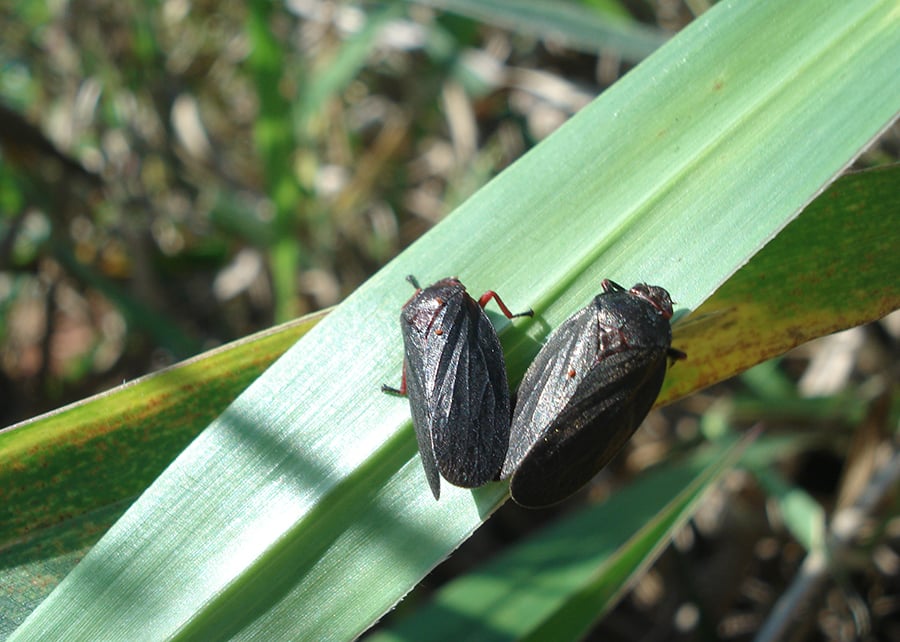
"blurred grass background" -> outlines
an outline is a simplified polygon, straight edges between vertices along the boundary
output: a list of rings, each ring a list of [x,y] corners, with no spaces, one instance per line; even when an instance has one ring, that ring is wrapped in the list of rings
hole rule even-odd
[[[0,427],[23,420],[281,321],[335,304],[422,233],[703,10],[705,2],[593,0],[580,5],[608,29],[603,39],[586,39],[561,5],[532,3],[545,13],[517,14],[507,2],[441,3],[465,11],[466,16],[426,5],[295,0],[287,3],[134,2],[82,1],[47,3],[11,0],[0,13]],[[894,318],[817,342],[650,418],[619,472],[627,476],[658,461],[678,437],[690,433],[727,399],[748,422],[764,414],[771,424],[828,421],[845,425],[848,437],[860,422],[875,432],[890,423],[892,396],[869,394],[886,372],[896,374],[900,322]],[[723,599],[718,625],[740,637],[789,582],[804,554],[783,524],[765,518],[764,496],[747,490],[728,519],[694,524],[616,613],[619,628],[633,633],[654,608],[694,632],[709,625],[683,604]],[[508,505],[423,585],[424,593],[462,572],[516,534],[555,518],[554,510],[536,516]],[[839,498],[845,461],[830,448],[816,446],[797,455],[785,474],[830,507]],[[900,556],[882,545],[882,565],[853,580],[860,595],[882,597],[880,631],[898,631]],[[701,583],[675,590],[665,581],[689,556],[717,574],[740,564],[751,586],[729,602]],[[900,158],[900,132],[895,124],[857,163],[858,168],[887,164]],[[854,615],[825,601],[820,621],[841,632]],[[888,542],[900,543],[900,528],[885,520]],[[611,492],[603,481],[589,491],[594,500]],[[811,397],[823,400],[801,408],[796,401]],[[415,607],[415,596],[399,610]]]
[[[278,322],[335,304],[442,216],[583,105],[665,37],[659,25],[675,30],[692,17],[680,3],[654,14],[642,3],[632,3],[647,25],[621,19],[633,43],[630,59],[568,49],[534,31],[556,26],[531,20],[518,34],[416,4],[389,6],[308,0],[285,3],[103,2],[34,3],[18,0],[0,7],[0,426],[13,423]],[[629,15],[625,5],[603,11]]]

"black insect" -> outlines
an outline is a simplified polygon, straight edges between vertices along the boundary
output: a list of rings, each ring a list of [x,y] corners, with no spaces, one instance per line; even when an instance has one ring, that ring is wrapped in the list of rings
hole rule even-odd
[[[436,499],[440,493],[440,474],[449,482],[460,487],[473,488],[496,479],[507,451],[510,425],[510,397],[502,349],[498,337],[483,309],[492,297],[507,317],[530,316],[532,311],[513,315],[495,292],[487,291],[476,303],[457,278],[445,278],[422,290],[413,276],[407,278],[417,291],[403,307],[400,318],[405,350],[403,376],[400,390],[382,385],[382,391],[408,395],[419,451],[428,482]]]
[[[501,472],[501,478],[510,477],[510,493],[515,502],[527,507],[541,507],[561,501],[583,486],[624,446],[648,413],[660,391],[668,361],[685,358],[685,354],[671,347],[672,299],[662,287],[638,284],[628,290],[609,280],[603,280],[601,293],[590,304],[563,323],[550,337],[526,372],[519,388],[511,428],[509,450]]]

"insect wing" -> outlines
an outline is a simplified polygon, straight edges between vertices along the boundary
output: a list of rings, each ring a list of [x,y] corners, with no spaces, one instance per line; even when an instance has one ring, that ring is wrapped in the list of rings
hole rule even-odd
[[[442,329],[454,326],[454,320],[464,313],[463,300],[466,296],[462,287],[433,286],[420,291],[405,305],[401,314],[401,328],[404,341],[406,386],[418,447],[428,483],[435,498],[440,498],[440,477],[432,438],[435,423],[446,422],[446,416],[442,418],[439,398],[444,374],[441,368],[442,355],[446,353],[452,336]]]
[[[517,469],[533,446],[538,443],[548,426],[576,393],[578,380],[568,376],[570,371],[585,373],[596,363],[599,338],[599,329],[592,305],[580,310],[562,324],[550,337],[527,370],[518,389],[516,406],[513,414],[508,452],[501,471],[501,478],[507,478]]]
[[[469,488],[480,486],[493,480],[502,465],[509,439],[510,405],[508,387],[501,346],[495,330],[481,307],[471,297],[465,296],[462,307],[466,311],[444,330],[450,336],[441,355],[439,386],[436,407],[440,409],[432,424],[432,440],[438,468],[446,480],[456,485]]]
[[[582,487],[625,445],[648,413],[658,395],[666,370],[666,349],[657,347],[633,349],[612,354],[589,370],[578,384],[565,409],[544,426],[540,440],[534,443],[513,474],[510,483],[510,494],[516,502],[526,507],[542,507],[561,501]]]
[[[405,347],[407,392],[419,449],[427,480],[436,500],[441,492],[439,474],[451,483],[468,488],[480,486],[494,479],[503,462],[509,438],[510,400],[501,345],[494,329],[480,305],[469,296],[459,282],[447,280],[418,292],[404,308],[401,324]]]

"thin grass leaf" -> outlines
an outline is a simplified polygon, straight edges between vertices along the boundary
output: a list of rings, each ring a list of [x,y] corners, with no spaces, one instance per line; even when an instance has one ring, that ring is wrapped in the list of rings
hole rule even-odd
[[[632,19],[628,13],[609,3],[603,7],[590,7],[574,2],[556,2],[544,0],[424,0],[424,4],[435,6],[509,29],[516,33],[526,33],[556,41],[579,51],[597,52],[603,49],[615,51],[628,61],[637,62],[647,57],[665,42],[667,37],[662,31],[645,26]]]
[[[294,110],[295,127],[302,132],[309,117],[322,112],[323,105],[328,99],[337,95],[355,79],[368,61],[372,48],[376,45],[385,25],[389,21],[400,17],[402,4],[392,4],[372,15],[368,16],[364,25],[359,32],[354,34],[344,41],[328,61],[308,73],[307,83]]]
[[[276,321],[285,321],[296,315],[297,280],[303,249],[295,233],[299,227],[298,214],[301,210],[303,193],[295,174],[293,160],[297,142],[293,127],[291,102],[282,93],[282,80],[285,74],[284,55],[268,24],[275,5],[265,0],[254,0],[250,5],[247,33],[252,49],[248,59],[248,66],[260,100],[259,114],[254,127],[254,139],[265,169],[268,195],[274,207],[273,240],[269,255],[272,278]]]

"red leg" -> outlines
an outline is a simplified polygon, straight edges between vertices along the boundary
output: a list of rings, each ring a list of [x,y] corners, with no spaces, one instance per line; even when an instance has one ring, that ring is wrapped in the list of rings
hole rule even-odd
[[[511,312],[496,292],[489,290],[480,297],[478,301],[479,304],[483,309],[491,299],[494,299],[505,316],[510,319],[525,316],[533,316],[533,311],[531,310],[516,314],[511,313]]]

